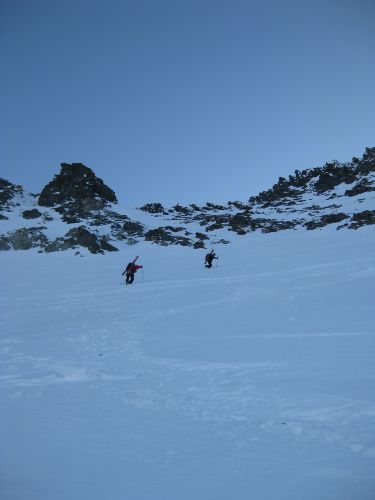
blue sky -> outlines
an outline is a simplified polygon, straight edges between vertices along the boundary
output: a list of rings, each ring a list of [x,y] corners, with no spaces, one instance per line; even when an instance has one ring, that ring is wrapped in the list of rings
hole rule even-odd
[[[138,206],[145,202],[158,201],[166,204],[246,199],[294,171],[321,165],[328,160],[348,161],[361,154],[366,146],[375,146],[375,29],[375,2],[368,0],[285,1],[195,0],[0,0],[0,176],[37,193],[59,171],[61,162],[81,162],[92,168],[117,194],[123,205]]]

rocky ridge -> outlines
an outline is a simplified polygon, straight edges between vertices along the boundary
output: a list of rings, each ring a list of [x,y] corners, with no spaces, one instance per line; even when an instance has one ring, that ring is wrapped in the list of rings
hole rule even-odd
[[[190,246],[196,249],[204,248],[209,244],[228,244],[233,237],[246,235],[254,231],[269,232],[298,229],[315,230],[329,225],[338,229],[355,229],[375,223],[375,148],[367,148],[362,158],[353,158],[351,162],[343,164],[336,161],[327,162],[324,166],[295,172],[286,179],[280,177],[277,183],[270,189],[250,198],[247,202],[231,201],[224,205],[208,203],[202,206],[197,205],[165,207],[159,202],[149,203],[130,212],[122,209],[118,206],[116,194],[89,168],[80,163],[61,164],[61,171],[43,189],[39,195],[26,193],[23,187],[0,178],[0,250],[25,250],[34,248],[41,252],[50,252],[74,249],[78,254],[84,247],[92,253],[103,253],[117,250],[125,245],[131,245],[143,240],[156,244]]]

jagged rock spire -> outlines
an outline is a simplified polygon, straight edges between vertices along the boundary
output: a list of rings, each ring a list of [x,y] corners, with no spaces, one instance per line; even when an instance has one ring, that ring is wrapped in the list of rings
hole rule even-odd
[[[81,163],[71,163],[73,164],[61,163],[61,173],[56,175],[53,180],[46,185],[40,194],[38,204],[42,206],[55,207],[53,206],[69,203],[75,203],[78,209],[85,211],[102,208],[108,202],[118,202],[115,193],[99,178],[95,174],[92,170]]]

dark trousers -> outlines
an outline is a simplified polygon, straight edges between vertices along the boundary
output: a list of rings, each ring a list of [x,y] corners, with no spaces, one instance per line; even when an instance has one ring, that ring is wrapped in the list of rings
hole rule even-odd
[[[132,284],[134,280],[134,273],[127,273],[126,276],[126,284]]]

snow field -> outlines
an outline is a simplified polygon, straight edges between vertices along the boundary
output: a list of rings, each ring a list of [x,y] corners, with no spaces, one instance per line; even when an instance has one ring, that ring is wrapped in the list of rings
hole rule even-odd
[[[355,231],[326,230],[310,232],[291,231],[269,235],[255,234],[218,248],[218,266],[208,270],[202,266],[205,251],[141,244],[115,255],[74,257],[72,253],[41,255],[36,253],[8,252],[0,255],[1,272],[6,284],[1,298],[0,377],[1,428],[0,477],[4,500],[125,500],[192,500],[317,500],[372,500],[375,495],[375,400],[374,379],[375,331],[372,311],[375,273],[374,234],[370,227]],[[134,285],[124,286],[121,273],[126,264],[137,253],[145,275],[138,271]]]

